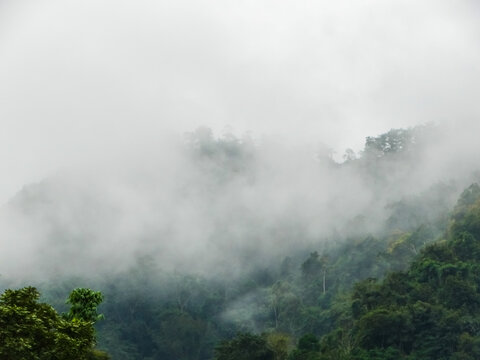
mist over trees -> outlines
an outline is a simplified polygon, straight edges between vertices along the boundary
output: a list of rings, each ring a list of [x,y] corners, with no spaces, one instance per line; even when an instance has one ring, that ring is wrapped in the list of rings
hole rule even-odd
[[[103,299],[102,311],[106,319],[96,324],[99,346],[116,359],[241,359],[315,359],[412,358],[439,359],[443,356],[470,356],[476,343],[475,325],[446,330],[441,327],[456,316],[468,322],[476,318],[475,256],[476,252],[478,185],[467,186],[479,178],[477,168],[452,167],[453,159],[442,152],[437,154],[449,165],[448,170],[430,155],[437,152],[445,130],[435,124],[395,130],[367,139],[364,150],[357,154],[347,151],[342,164],[334,161],[329,150],[285,146],[271,139],[238,138],[228,133],[217,139],[207,127],[189,133],[171,148],[173,157],[151,156],[149,164],[127,161],[119,167],[70,170],[24,188],[1,210],[2,236],[16,241],[3,249],[0,273],[3,289],[35,284],[47,301],[60,311],[66,310],[63,302],[72,288],[100,288],[104,296],[91,292],[74,291],[68,299],[72,307],[65,319],[97,320],[96,306]],[[448,350],[437,340],[449,337]],[[424,313],[436,314],[423,325]],[[446,333],[431,333],[431,325]],[[80,305],[88,297],[91,308]],[[403,335],[391,333],[389,329],[400,329]]]
[[[170,142],[167,149],[146,157],[144,153],[136,154],[119,163],[93,165],[78,169],[67,169],[37,184],[26,186],[1,210],[2,236],[9,239],[1,255],[2,274],[16,278],[38,274],[42,279],[59,273],[73,275],[84,274],[88,267],[96,274],[120,272],[134,266],[138,258],[145,255],[152,256],[165,269],[207,274],[228,272],[231,276],[309,246],[330,239],[392,230],[396,227],[412,230],[425,222],[432,222],[452,206],[461,189],[473,181],[475,171],[452,167],[444,168],[430,157],[442,139],[442,129],[432,125],[402,130],[394,130],[376,137],[368,137],[364,151],[341,164],[334,162],[323,146],[319,149],[284,145],[272,139],[256,140],[249,137],[238,138],[228,133],[216,139],[208,128],[202,128],[186,135],[181,142]],[[452,162],[451,158],[443,155],[445,151],[435,154],[447,163]],[[458,154],[465,161],[474,154]]]
[[[0,0],[0,329],[0,360],[42,359],[195,360],[480,360],[480,161],[480,105],[480,8],[477,0],[332,1],[184,0],[167,1],[69,0]]]

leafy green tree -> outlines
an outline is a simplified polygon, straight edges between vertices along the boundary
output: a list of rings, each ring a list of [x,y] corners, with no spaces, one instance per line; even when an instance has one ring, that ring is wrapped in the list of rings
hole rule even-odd
[[[103,318],[103,316],[97,313],[97,308],[99,304],[103,302],[103,296],[100,292],[85,288],[75,288],[70,294],[66,302],[66,303],[71,305],[69,312],[65,315],[67,319],[72,320],[80,320],[93,323],[98,320]]]
[[[0,359],[49,360],[68,360],[73,359],[84,360],[108,358],[105,353],[92,350],[95,344],[95,333],[92,323],[78,318],[66,319],[58,314],[50,305],[38,302],[40,294],[34,287],[27,287],[17,290],[6,290],[0,297]]]
[[[290,284],[285,281],[278,281],[270,287],[270,305],[273,313],[274,321],[274,326],[276,330],[292,332],[299,327],[298,321],[302,307],[301,301]]]
[[[288,335],[280,333],[272,333],[267,335],[267,345],[269,349],[273,351],[274,355],[274,360],[287,360],[289,350],[291,341],[291,339]]]

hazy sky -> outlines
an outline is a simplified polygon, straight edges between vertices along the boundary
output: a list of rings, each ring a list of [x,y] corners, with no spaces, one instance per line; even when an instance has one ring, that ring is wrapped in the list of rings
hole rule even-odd
[[[125,156],[129,152],[160,140],[168,133],[180,134],[202,125],[211,127],[219,134],[228,126],[238,135],[251,130],[255,136],[281,136],[286,140],[328,144],[340,153],[347,147],[361,149],[365,136],[378,134],[394,127],[404,127],[431,121],[456,121],[477,119],[479,114],[480,74],[480,6],[477,1],[343,0],[332,1],[238,0],[199,1],[187,0],[154,1],[90,0],[77,1],[63,0],[0,0],[0,202],[4,202],[26,183],[36,181],[67,165],[100,157]]]

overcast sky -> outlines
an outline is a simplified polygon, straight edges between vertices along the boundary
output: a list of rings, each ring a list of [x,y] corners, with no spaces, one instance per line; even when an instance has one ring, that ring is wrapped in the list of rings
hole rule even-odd
[[[328,144],[340,154],[347,147],[361,149],[365,136],[381,133],[391,128],[405,127],[432,121],[478,120],[480,85],[480,7],[477,1],[343,0],[330,1],[240,0],[177,0],[163,1],[79,0],[0,0],[0,202],[4,202],[25,184],[37,181],[65,166],[104,156],[124,156],[126,152],[160,140],[167,134],[180,134],[202,125],[212,127],[219,135],[227,126],[239,135],[250,130],[255,137],[280,136],[289,141]]]

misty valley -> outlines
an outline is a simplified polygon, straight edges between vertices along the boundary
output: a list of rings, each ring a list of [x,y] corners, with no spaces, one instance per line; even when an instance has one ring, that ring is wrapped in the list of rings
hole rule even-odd
[[[161,152],[131,158],[93,168],[65,169],[38,183],[26,186],[0,210],[2,249],[0,256],[0,359],[289,360],[443,359],[470,360],[480,359],[480,177],[478,155],[468,146],[461,146],[467,137],[452,138],[449,129],[435,123],[368,136],[362,151],[347,150],[339,162],[327,147],[310,148],[283,144],[275,138],[255,139],[247,135],[240,138],[228,133],[217,138],[209,128],[200,128],[168,144],[168,154]]]

